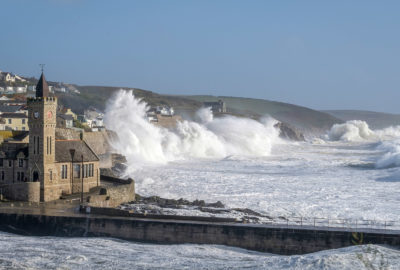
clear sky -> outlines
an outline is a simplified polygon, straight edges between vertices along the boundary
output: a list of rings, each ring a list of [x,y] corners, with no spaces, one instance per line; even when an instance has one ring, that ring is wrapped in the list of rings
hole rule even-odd
[[[39,63],[46,63],[46,76],[49,80],[91,85],[126,86],[152,90],[160,93],[179,94],[205,94],[252,97],[292,103],[318,109],[360,109],[400,113],[400,1],[337,0],[333,1],[201,0],[144,0],[140,1],[64,0],[0,0],[0,69],[27,76],[40,76]]]

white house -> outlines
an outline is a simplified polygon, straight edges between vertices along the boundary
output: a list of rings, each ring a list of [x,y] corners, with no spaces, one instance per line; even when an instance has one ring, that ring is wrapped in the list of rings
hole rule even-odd
[[[18,87],[14,87],[14,91],[17,93],[26,93],[27,87],[25,86],[26,87],[20,86],[16,86]]]
[[[36,86],[34,85],[30,85],[27,87],[28,91],[32,91],[35,92],[36,90]]]
[[[4,80],[7,82],[15,82],[15,76],[14,76],[10,73],[8,72],[3,73],[4,75]]]

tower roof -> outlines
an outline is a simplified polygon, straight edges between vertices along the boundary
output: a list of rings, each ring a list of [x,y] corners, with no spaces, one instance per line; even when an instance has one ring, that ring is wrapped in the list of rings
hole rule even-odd
[[[49,88],[47,82],[43,73],[43,71],[36,87],[36,97],[48,97],[49,95]]]

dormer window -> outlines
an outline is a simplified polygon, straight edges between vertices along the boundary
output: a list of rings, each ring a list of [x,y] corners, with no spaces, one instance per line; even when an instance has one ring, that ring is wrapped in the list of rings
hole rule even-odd
[[[24,161],[22,158],[19,158],[18,161],[19,167],[23,167]]]

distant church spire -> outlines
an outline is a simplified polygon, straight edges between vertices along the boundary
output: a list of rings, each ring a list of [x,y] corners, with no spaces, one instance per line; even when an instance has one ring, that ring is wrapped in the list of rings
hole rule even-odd
[[[45,81],[45,77],[43,72],[43,70],[40,78],[36,87],[36,97],[48,97],[49,95],[49,89],[46,79]]]

